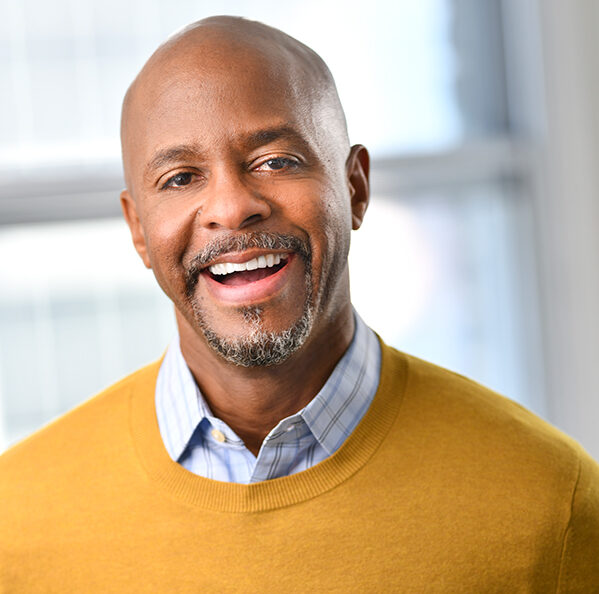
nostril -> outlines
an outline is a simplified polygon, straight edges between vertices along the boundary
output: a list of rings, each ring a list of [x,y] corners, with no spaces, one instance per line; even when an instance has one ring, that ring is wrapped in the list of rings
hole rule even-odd
[[[244,219],[239,228],[243,228],[259,222],[263,220],[263,216],[259,214],[254,214]],[[223,227],[223,223],[216,221],[212,221],[207,224],[208,229],[219,229]]]
[[[242,226],[247,226],[260,221],[264,218],[259,214],[255,214],[250,216],[245,219]]]
[[[231,188],[222,184],[217,184],[202,194],[201,211],[197,211],[198,221],[203,227],[210,229],[240,229],[262,221],[270,216],[270,206],[267,200],[259,194],[236,188]]]

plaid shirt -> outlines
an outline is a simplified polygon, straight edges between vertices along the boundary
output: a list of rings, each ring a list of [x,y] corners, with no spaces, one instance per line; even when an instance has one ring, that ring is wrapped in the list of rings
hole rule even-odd
[[[351,344],[320,391],[310,403],[299,412],[280,421],[265,438],[257,458],[246,448],[243,442],[228,425],[214,416],[197,386],[180,350],[178,336],[170,344],[159,372],[156,390],[156,410],[161,436],[171,458],[193,473],[215,480],[248,484],[284,476],[308,469],[333,454],[356,427],[371,403],[379,383],[381,353],[377,337],[354,311],[356,327]]]

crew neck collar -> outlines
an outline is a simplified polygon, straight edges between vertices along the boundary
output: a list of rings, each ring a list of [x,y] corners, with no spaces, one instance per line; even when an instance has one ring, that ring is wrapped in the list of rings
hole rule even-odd
[[[354,474],[368,461],[387,434],[399,410],[404,394],[407,377],[407,361],[404,355],[381,343],[382,354],[380,382],[372,404],[356,428],[335,453],[324,461],[304,471],[288,476],[251,484],[230,483],[212,480],[193,474],[171,459],[164,446],[159,430],[154,403],[155,386],[160,363],[153,364],[138,373],[132,385],[130,395],[131,431],[137,454],[150,479],[156,482],[164,491],[188,504],[215,511],[238,513],[264,511],[287,506],[312,498],[333,488]]]

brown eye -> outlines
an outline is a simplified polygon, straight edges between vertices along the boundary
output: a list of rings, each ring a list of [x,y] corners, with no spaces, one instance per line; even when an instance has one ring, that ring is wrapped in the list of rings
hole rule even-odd
[[[169,187],[180,187],[188,185],[191,182],[193,173],[188,172],[182,172],[175,175],[168,179],[166,183],[162,187],[163,190]]]
[[[279,170],[283,168],[288,165],[289,160],[288,159],[276,158],[277,159],[272,159],[266,162],[266,165],[271,168],[269,169],[275,170]]]
[[[286,157],[276,157],[265,161],[255,170],[260,171],[277,171],[294,169],[298,166],[298,162],[294,159]]]

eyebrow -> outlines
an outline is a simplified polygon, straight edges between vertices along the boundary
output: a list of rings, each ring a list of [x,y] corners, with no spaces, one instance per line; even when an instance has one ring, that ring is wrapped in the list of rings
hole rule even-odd
[[[146,166],[145,171],[146,176],[155,170],[163,166],[179,161],[192,158],[198,158],[202,151],[196,145],[178,145],[158,151]]]
[[[302,145],[306,145],[306,141],[304,139],[292,126],[287,125],[283,125],[273,128],[259,130],[250,134],[246,140],[247,144],[253,148],[261,146],[282,138],[297,141]]]
[[[289,139],[300,144],[304,151],[311,153],[308,143],[305,140],[294,128],[288,125],[284,125],[276,127],[259,130],[251,133],[243,139],[243,143],[250,149],[254,149],[280,139]],[[145,176],[149,175],[155,170],[178,161],[202,158],[203,154],[203,150],[197,145],[191,144],[183,144],[167,148],[159,151],[154,155],[145,168]]]

